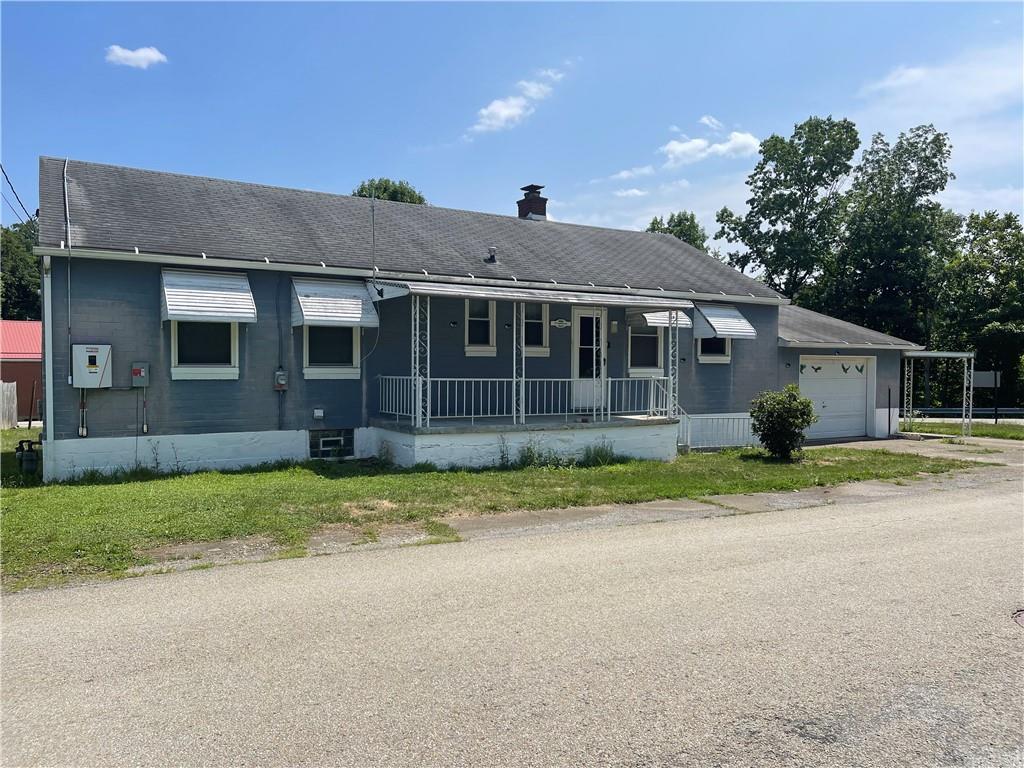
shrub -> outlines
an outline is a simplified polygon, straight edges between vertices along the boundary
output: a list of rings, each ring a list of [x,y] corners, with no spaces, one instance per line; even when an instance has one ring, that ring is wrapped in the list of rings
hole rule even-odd
[[[581,457],[578,462],[578,465],[584,467],[596,467],[603,466],[620,462],[621,460],[614,452],[612,445],[608,442],[602,442],[600,443],[586,446]]]
[[[751,403],[752,430],[772,456],[784,460],[791,460],[793,452],[799,450],[805,438],[804,430],[818,420],[813,411],[813,404],[811,400],[801,396],[799,389],[795,384],[788,384],[783,391],[766,391],[759,394]]]

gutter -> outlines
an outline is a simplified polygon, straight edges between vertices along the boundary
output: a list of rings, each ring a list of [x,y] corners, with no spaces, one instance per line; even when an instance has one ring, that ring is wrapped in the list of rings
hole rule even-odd
[[[789,299],[746,295],[709,294],[686,291],[674,291],[560,283],[425,274],[362,268],[319,266],[266,261],[262,262],[233,259],[187,256],[147,252],[92,249],[76,246],[73,253],[68,249],[49,246],[36,246],[33,252],[37,255],[131,262],[155,263],[180,266],[287,272],[300,274],[368,279],[379,279],[460,284],[489,285],[503,287],[515,286],[551,290],[567,290],[624,295],[682,298],[691,300],[739,303],[777,306],[791,303]]]
[[[889,350],[896,351],[917,351],[924,350],[923,346],[908,344],[889,344],[849,341],[813,342],[809,341],[804,342],[778,337],[778,347],[806,348],[811,349],[833,349],[837,348]]]

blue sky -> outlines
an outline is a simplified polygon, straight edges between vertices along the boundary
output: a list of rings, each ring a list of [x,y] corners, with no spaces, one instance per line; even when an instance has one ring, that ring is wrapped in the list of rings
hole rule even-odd
[[[544,4],[38,4],[6,2],[2,8],[2,160],[29,209],[37,206],[37,157],[42,154],[344,193],[368,176],[407,178],[436,205],[512,214],[522,184],[545,183],[555,219],[622,228],[641,228],[652,216],[683,208],[695,210],[709,229],[720,206],[742,207],[758,141],[812,115],[846,116],[856,121],[864,143],[875,130],[890,135],[928,121],[952,135],[956,179],[942,199],[954,208],[1022,209],[1022,70],[1022,7],[1018,4]],[[14,219],[5,203],[3,222]]]

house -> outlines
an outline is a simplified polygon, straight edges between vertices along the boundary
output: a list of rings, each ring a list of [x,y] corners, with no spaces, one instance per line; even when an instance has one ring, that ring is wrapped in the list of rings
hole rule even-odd
[[[516,457],[527,445],[569,456],[601,444],[631,456],[669,460],[680,443],[696,447],[749,443],[749,401],[760,391],[794,381],[813,393],[822,415],[819,435],[889,435],[897,403],[886,395],[898,385],[900,352],[914,345],[802,310],[768,287],[670,236],[547,221],[542,186],[524,186],[517,216],[501,216],[42,157],[40,164],[40,246],[43,265],[46,389],[45,477],[51,479],[141,463],[167,468],[231,467],[283,459],[385,456],[400,464],[485,465]]]
[[[37,403],[42,395],[42,322],[37,320],[0,320],[0,378],[4,382],[14,382],[17,387],[17,418],[20,420],[41,419]]]

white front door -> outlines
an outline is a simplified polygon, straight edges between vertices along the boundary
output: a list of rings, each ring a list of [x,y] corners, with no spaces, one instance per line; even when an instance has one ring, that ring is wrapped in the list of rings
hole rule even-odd
[[[802,395],[812,400],[818,421],[807,430],[806,436],[811,439],[863,436],[867,434],[867,404],[868,362],[866,358],[852,357],[824,357],[802,356],[800,362],[799,386]]]
[[[577,410],[591,409],[599,402],[605,366],[604,342],[606,327],[606,312],[604,308],[584,307],[573,307],[572,314],[573,323],[572,328],[573,337],[572,352],[572,396],[573,408]]]

